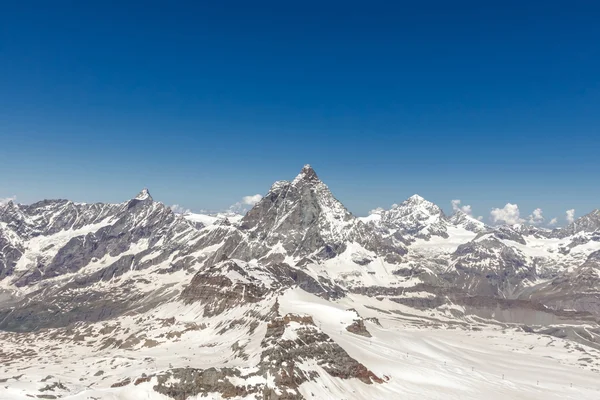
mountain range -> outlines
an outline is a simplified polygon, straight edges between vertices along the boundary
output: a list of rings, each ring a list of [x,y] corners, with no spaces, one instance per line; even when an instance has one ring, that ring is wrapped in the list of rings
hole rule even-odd
[[[27,206],[10,201],[0,208],[0,398],[151,399],[312,399],[437,398],[480,398],[485,395],[494,398],[598,398],[600,362],[600,210],[595,210],[565,227],[551,230],[525,225],[489,226],[460,210],[449,216],[436,205],[417,195],[367,217],[356,217],[341,204],[308,164],[292,181],[277,181],[245,215],[176,214],[167,206],[154,200],[147,189],[122,204],[88,204],[62,200],[44,200]],[[508,380],[498,378],[513,373]]]

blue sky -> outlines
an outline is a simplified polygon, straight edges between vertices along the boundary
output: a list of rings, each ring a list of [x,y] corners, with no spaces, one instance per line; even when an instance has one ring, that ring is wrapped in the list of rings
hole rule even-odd
[[[352,212],[362,216],[377,206],[387,207],[417,193],[451,211],[450,200],[460,199],[488,222],[491,208],[517,203],[522,217],[541,207],[547,221],[556,216],[564,224],[566,209],[575,209],[578,216],[600,206],[600,73],[600,6],[595,2],[421,2],[248,2],[111,2],[58,2],[14,2],[0,6],[0,198],[15,195],[24,204],[43,198],[67,198],[79,201],[124,201],[146,186],[157,200],[194,209],[222,209],[248,195],[266,192],[274,180],[291,179],[309,162],[337,196]]]

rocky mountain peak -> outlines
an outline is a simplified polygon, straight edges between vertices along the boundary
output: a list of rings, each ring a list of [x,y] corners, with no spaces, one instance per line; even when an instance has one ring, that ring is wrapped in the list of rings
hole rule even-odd
[[[399,204],[395,204],[387,213],[389,219],[392,219],[413,214],[420,214],[422,219],[425,215],[434,216],[444,216],[444,214],[440,207],[433,203],[416,194]]]
[[[421,196],[417,194],[415,194],[411,196],[405,201],[412,203],[419,203],[427,201]]]
[[[339,201],[333,197],[327,186],[319,180],[313,168],[309,165],[305,165],[298,176],[292,182],[286,181],[278,181],[274,183],[269,192],[246,215],[243,219],[244,226],[253,227],[258,224],[263,227],[276,230],[285,227],[288,223],[293,223],[296,228],[291,230],[308,228],[318,221],[347,221],[352,216]]]
[[[308,164],[293,181],[280,181],[275,183],[270,190],[240,221],[240,230],[248,232],[249,240],[241,245],[238,239],[230,245],[236,249],[230,257],[244,260],[259,259],[268,254],[272,259],[275,254],[299,258],[311,255],[318,259],[327,259],[343,253],[350,242],[356,243],[368,250],[376,251],[386,256],[391,252],[396,255],[406,253],[405,249],[401,244],[395,249],[373,230],[351,214],[333,195],[325,183],[319,180],[313,169]]]
[[[485,223],[462,211],[463,210],[458,210],[447,220],[453,225],[462,227],[470,231],[475,232],[480,232],[485,231],[486,227]]]
[[[145,188],[141,190],[135,198],[135,200],[139,200],[143,201],[144,200],[148,200],[153,201],[152,197],[150,194],[149,190],[146,188]]]
[[[11,212],[15,212],[13,211],[19,207],[12,201],[14,200],[10,200],[4,203],[0,203],[0,215],[3,214]]]
[[[461,210],[456,210],[452,216],[449,218],[452,220],[463,220],[467,218],[473,218],[471,217],[463,211]]]
[[[291,183],[295,185],[301,182],[315,182],[319,181],[319,179],[316,173],[312,167],[308,164],[304,165],[304,166],[300,172],[293,181],[294,182]]]
[[[446,217],[440,207],[416,194],[399,204],[395,204],[388,210],[381,212],[381,218],[377,219],[374,223],[389,232],[397,232],[401,235],[410,236],[414,238],[423,238],[428,239],[433,235],[447,237],[446,228]]]
[[[14,205],[14,201],[11,199],[7,200],[9,201],[4,202],[0,201],[0,208],[4,208],[4,207],[8,208],[9,207],[13,207]]]
[[[600,209],[596,209],[591,212],[579,218],[564,228],[558,231],[558,236],[570,236],[582,232],[595,232],[600,230]]]

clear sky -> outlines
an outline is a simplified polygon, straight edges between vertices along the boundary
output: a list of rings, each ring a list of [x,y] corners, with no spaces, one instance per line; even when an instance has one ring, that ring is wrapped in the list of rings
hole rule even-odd
[[[345,1],[265,2],[3,1],[0,11],[0,198],[14,196],[24,204],[43,198],[67,198],[78,201],[125,201],[147,186],[155,199],[193,209],[224,209],[248,195],[264,194],[274,180],[291,179],[309,162],[337,196],[354,214],[365,215],[372,207],[387,207],[417,193],[450,211],[450,200],[460,199],[488,222],[491,208],[517,203],[523,218],[539,207],[548,221],[555,216],[564,224],[566,209],[575,209],[578,216],[600,206],[600,3],[596,1],[410,2]]]

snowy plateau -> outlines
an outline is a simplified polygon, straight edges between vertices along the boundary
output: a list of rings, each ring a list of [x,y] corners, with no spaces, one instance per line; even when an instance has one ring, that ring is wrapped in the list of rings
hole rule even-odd
[[[436,205],[417,195],[363,219],[350,214],[307,164],[293,180],[275,182],[266,195],[245,214],[178,214],[152,198],[147,189],[122,204],[86,204],[63,200],[45,200],[29,205],[9,202],[0,206],[0,399],[136,400],[235,399],[277,400],[318,399],[600,399],[600,210],[595,210],[567,226],[551,230],[524,225],[489,226],[459,210],[449,217]]]

